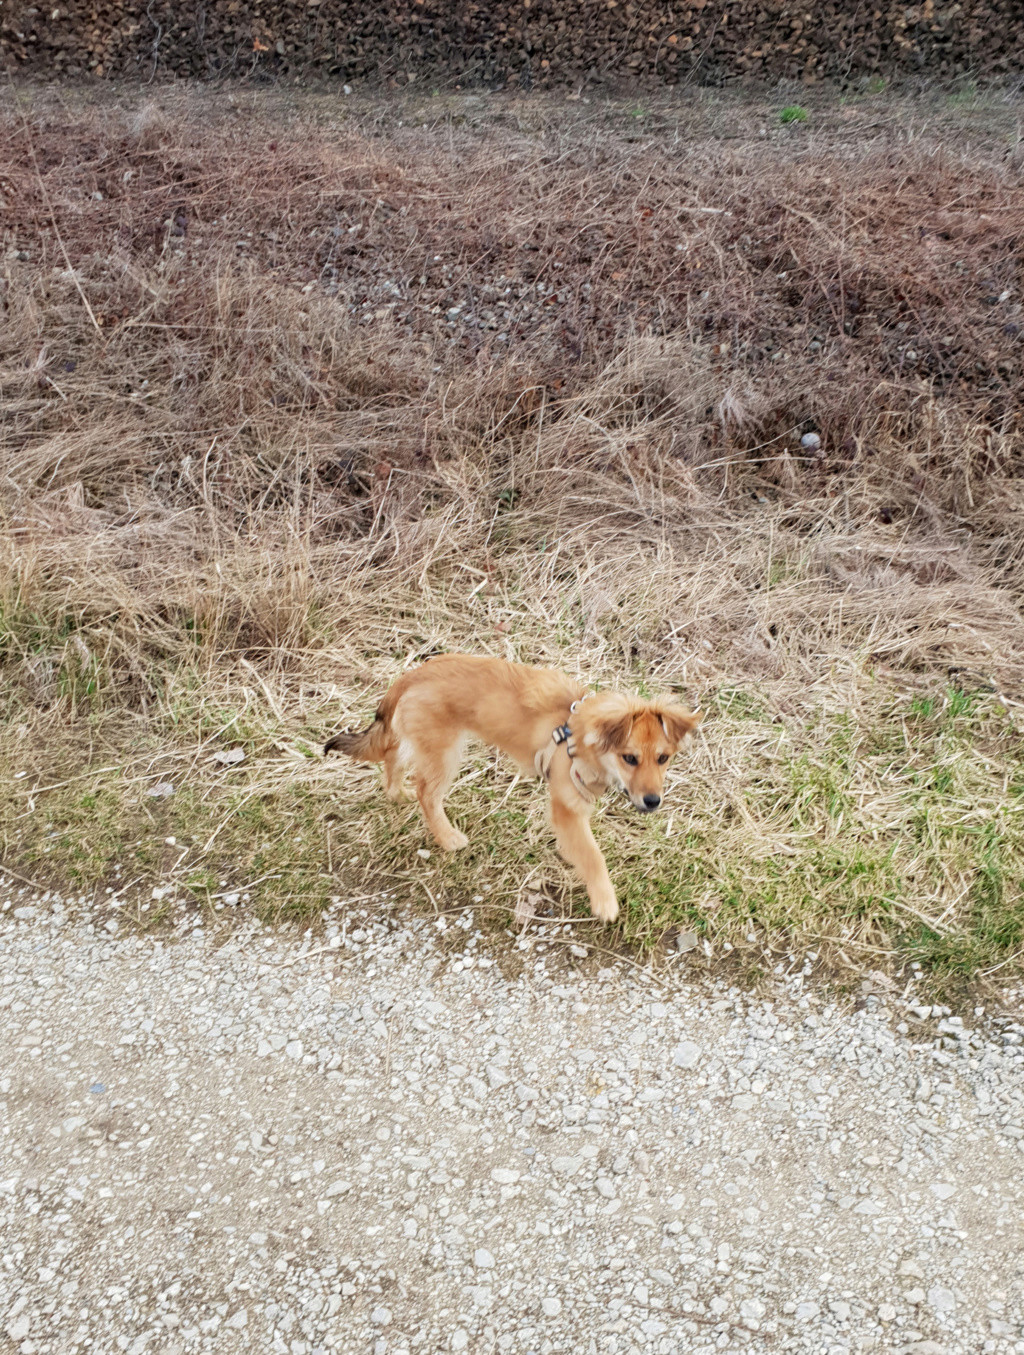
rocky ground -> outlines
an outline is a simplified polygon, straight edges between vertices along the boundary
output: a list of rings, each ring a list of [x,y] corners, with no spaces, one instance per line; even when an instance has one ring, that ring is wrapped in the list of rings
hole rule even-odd
[[[505,957],[482,945],[474,914],[413,919],[383,899],[337,906],[322,935],[293,936],[240,922],[216,935],[195,916],[159,936],[140,936],[104,913],[25,888],[0,894],[0,1111],[0,1349],[32,1355],[71,1351],[266,1351],[289,1355],[331,1351],[570,1352],[875,1351],[1024,1353],[1024,1027],[980,1011],[957,1017],[893,989],[840,1005],[791,974],[769,997],[653,977],[620,961],[603,962],[566,929],[531,930]]]

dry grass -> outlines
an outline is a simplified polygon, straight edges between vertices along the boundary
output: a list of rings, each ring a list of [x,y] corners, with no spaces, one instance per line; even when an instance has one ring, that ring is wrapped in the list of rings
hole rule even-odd
[[[417,817],[371,796],[372,777],[315,760],[323,734],[365,716],[400,666],[439,649],[463,648],[561,665],[596,683],[679,690],[712,710],[662,819],[642,824],[611,805],[599,829],[626,898],[621,935],[648,948],[679,924],[759,958],[817,950],[876,967],[916,960],[944,973],[1007,972],[1023,947],[1024,789],[1019,731],[1024,645],[1019,583],[1024,541],[1019,330],[1024,191],[996,109],[983,129],[904,133],[920,110],[894,105],[883,133],[866,137],[845,105],[815,110],[816,131],[761,129],[758,105],[638,116],[631,110],[500,104],[474,128],[422,105],[326,118],[320,104],[240,106],[210,92],[58,109],[29,91],[5,125],[0,181],[6,217],[0,369],[3,451],[0,617],[6,786],[0,813],[4,860],[21,872],[150,894],[147,916],[245,887],[264,912],[311,916],[334,894],[402,880],[433,905],[481,894],[508,908],[524,890],[579,913],[581,896],[552,854],[536,789],[475,763],[453,799],[475,842],[459,861],[421,860]],[[238,743],[247,761],[225,770],[210,755]],[[177,787],[168,800],[146,794],[163,780]]]

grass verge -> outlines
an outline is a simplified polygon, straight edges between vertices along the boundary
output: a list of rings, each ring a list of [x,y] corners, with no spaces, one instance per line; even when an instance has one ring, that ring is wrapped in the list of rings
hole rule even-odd
[[[943,984],[1016,973],[1024,945],[1021,720],[1024,669],[1018,249],[1024,194],[997,107],[984,125],[921,134],[917,108],[892,101],[884,133],[863,139],[879,108],[815,103],[813,143],[765,128],[772,106],[695,100],[645,109],[643,132],[628,106],[513,102],[356,106],[328,116],[313,97],[220,106],[210,90],[55,108],[31,90],[10,122],[1,188],[9,200],[0,381],[5,478],[0,489],[0,849],[20,875],[128,900],[140,925],[155,925],[183,905],[310,921],[332,900],[390,887],[432,909],[483,899],[503,919],[520,904],[584,920],[583,895],[551,850],[542,794],[484,757],[469,763],[451,803],[473,846],[444,858],[424,838],[416,812],[382,799],[373,774],[317,757],[325,734],[365,718],[401,667],[440,650],[462,649],[563,666],[592,684],[680,692],[710,712],[658,818],[641,821],[610,801],[595,825],[623,899],[621,923],[601,943],[652,953],[677,929],[696,931],[701,954],[741,953],[747,966],[794,962],[809,949],[851,969],[921,966]]]
[[[883,692],[876,707],[855,720],[830,701],[783,718],[763,691],[725,688],[705,694],[711,708],[704,731],[672,777],[664,813],[652,819],[637,817],[623,801],[607,800],[594,824],[622,898],[622,918],[612,933],[589,922],[584,892],[553,852],[543,790],[487,755],[470,760],[450,799],[452,816],[472,837],[468,851],[446,856],[426,837],[416,805],[392,805],[379,790],[377,772],[319,758],[315,740],[334,723],[335,704],[320,698],[304,719],[278,721],[268,706],[216,713],[231,732],[206,734],[190,750],[137,739],[127,759],[62,779],[81,753],[58,747],[29,776],[9,777],[0,820],[4,856],[31,878],[66,883],[76,892],[116,891],[142,927],[157,925],[184,906],[198,906],[223,920],[240,906],[269,921],[309,923],[336,901],[390,890],[428,910],[485,902],[503,926],[517,909],[592,926],[595,941],[644,953],[659,949],[678,931],[694,931],[706,956],[720,958],[733,949],[761,968],[815,954],[835,970],[924,968],[945,989],[1005,970],[1024,948],[1020,885],[1024,877],[1024,782],[1020,731],[999,698],[950,689],[931,697]],[[128,739],[96,725],[97,748],[124,759]],[[246,760],[225,768],[213,758],[224,748],[243,748]]]

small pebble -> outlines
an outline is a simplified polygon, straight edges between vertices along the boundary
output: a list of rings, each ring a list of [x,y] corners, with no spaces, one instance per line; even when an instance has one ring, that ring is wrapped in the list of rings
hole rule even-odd
[[[673,1063],[680,1068],[689,1069],[696,1067],[700,1060],[701,1054],[700,1046],[694,1042],[687,1040],[680,1043],[673,1051]]]

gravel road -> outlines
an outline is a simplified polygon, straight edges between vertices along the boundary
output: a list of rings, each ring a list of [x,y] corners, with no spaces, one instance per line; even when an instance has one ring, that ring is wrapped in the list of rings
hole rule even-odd
[[[472,912],[431,922],[379,903],[338,907],[320,935],[284,935],[238,919],[217,938],[193,918],[159,938],[141,937],[81,905],[23,891],[0,896],[0,1143],[0,1350],[30,1355],[65,1352],[398,1352],[656,1352],[1012,1352],[1024,1355],[1024,1049],[1020,1024],[909,1008],[913,995],[881,991],[853,1009],[811,992],[798,972],[763,999],[720,985],[654,981],[632,966],[586,954],[580,938],[553,925],[520,941],[507,963],[480,938]]]

